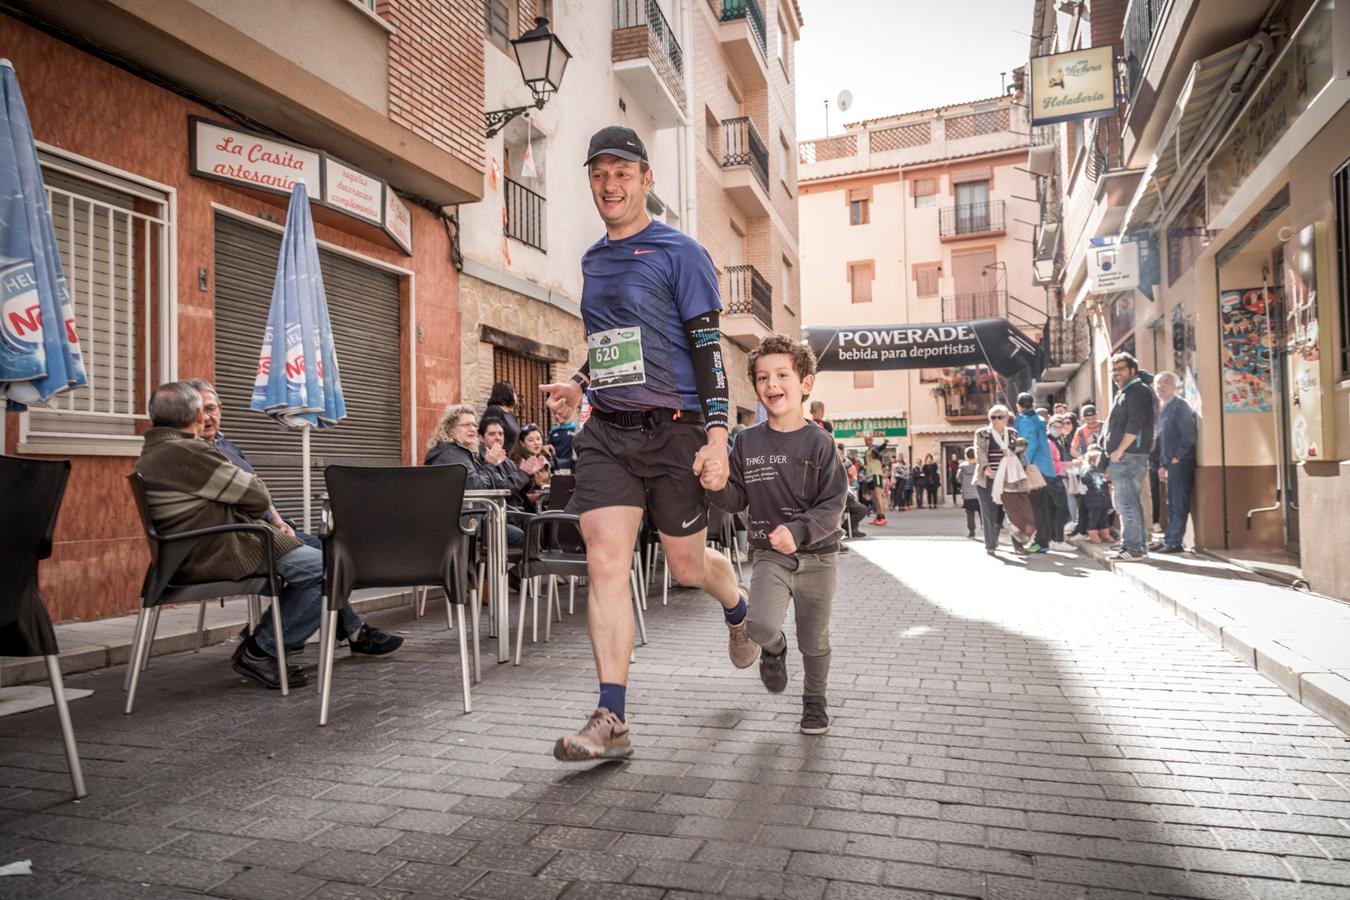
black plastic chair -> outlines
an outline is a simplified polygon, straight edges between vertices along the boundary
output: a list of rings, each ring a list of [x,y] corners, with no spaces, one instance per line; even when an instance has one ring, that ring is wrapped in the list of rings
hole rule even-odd
[[[132,472],[127,479],[144,528],[152,557],[141,590],[141,605],[136,624],[127,681],[124,688],[128,693],[125,714],[132,714],[140,675],[148,658],[160,607],[170,603],[207,600],[225,596],[253,594],[270,598],[272,622],[276,633],[277,663],[283,697],[289,693],[273,531],[269,525],[248,523],[226,524],[168,534],[159,533],[154,523],[147,502],[145,482],[140,472]],[[201,545],[223,534],[248,534],[257,536],[263,553],[262,572],[239,580],[181,581],[177,579],[184,564]]]
[[[57,638],[38,586],[38,562],[51,556],[55,526],[71,468],[69,460],[49,461],[0,456],[0,495],[4,496],[0,517],[0,656],[23,657],[42,656],[46,664],[54,704],[60,724],[66,756],[76,800],[87,795],[59,665]]]
[[[324,544],[326,605],[320,636],[321,725],[327,725],[334,658],[334,637],[339,610],[347,606],[353,590],[369,587],[441,587],[456,611],[464,712],[471,712],[470,673],[464,613],[466,601],[467,536],[473,533],[461,516],[467,471],[462,465],[395,467],[327,466],[325,472],[329,506],[321,535]]]

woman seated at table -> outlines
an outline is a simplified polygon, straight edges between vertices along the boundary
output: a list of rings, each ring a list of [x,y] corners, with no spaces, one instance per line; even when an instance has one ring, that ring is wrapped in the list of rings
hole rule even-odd
[[[538,513],[542,489],[550,483],[552,465],[545,453],[545,445],[542,432],[538,425],[531,423],[523,427],[515,446],[508,455],[511,462],[522,471],[526,465],[540,465],[532,478],[532,483],[526,486],[522,493],[525,511]]]
[[[449,406],[431,437],[428,450],[424,458],[424,465],[460,465],[467,469],[466,490],[512,489],[512,485],[503,483],[500,475],[488,460],[505,461],[505,454],[499,445],[485,455],[480,455],[478,422],[475,408],[470,404]],[[523,529],[508,522],[506,528],[508,546],[519,546],[523,544]],[[494,432],[501,433],[500,423],[494,422]],[[513,504],[512,497],[507,497],[508,506]]]

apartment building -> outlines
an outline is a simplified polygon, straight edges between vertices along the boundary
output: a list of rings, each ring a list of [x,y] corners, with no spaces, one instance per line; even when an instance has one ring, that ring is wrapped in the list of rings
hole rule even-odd
[[[1194,544],[1337,597],[1350,597],[1350,571],[1341,554],[1350,499],[1350,393],[1350,290],[1344,262],[1350,250],[1350,56],[1350,14],[1326,0],[1232,3],[1215,0],[1095,0],[1070,5],[1037,0],[1033,22],[1032,56],[1110,45],[1118,64],[1120,102],[1109,117],[1054,125],[1035,131],[1056,156],[1036,161],[1044,202],[1034,255],[1051,291],[1062,298],[1059,320],[1092,333],[1083,365],[1050,372],[1053,386],[1072,402],[1111,400],[1108,363],[1111,352],[1128,349],[1149,371],[1176,370],[1201,421],[1193,525]],[[1103,247],[1131,245],[1141,258],[1137,287],[1115,291],[1094,280],[1095,256]]]
[[[798,222],[794,57],[802,20],[796,0],[690,0],[691,38],[694,58],[690,110],[693,144],[690,149],[695,213],[686,228],[708,249],[718,269],[724,307],[722,325],[734,420],[752,424],[758,405],[746,376],[746,352],[772,331],[795,335],[801,328]]]
[[[656,182],[648,204],[651,214],[680,229],[689,191],[682,161],[682,128],[687,121],[687,53],[678,35],[679,8],[675,0],[475,0],[485,8],[482,41],[488,111],[531,105],[509,39],[534,26],[534,14],[548,14],[548,26],[571,54],[558,93],[544,106],[511,119],[486,144],[488,175],[482,202],[462,207],[464,269],[459,282],[460,377],[464,399],[483,404],[495,380],[515,383],[522,402],[522,422],[546,423],[548,417],[538,385],[572,373],[585,359],[584,333],[580,316],[581,256],[605,231],[594,206],[583,165],[590,136],[605,125],[622,124],[637,132],[647,147]]]
[[[117,0],[9,3],[0,17],[0,44],[16,69],[37,139],[50,206],[91,382],[61,399],[55,408],[3,414],[5,453],[70,458],[73,466],[51,560],[42,569],[44,595],[55,619],[92,619],[135,609],[149,551],[125,480],[140,449],[149,393],[157,383],[182,377],[211,378],[221,390],[226,432],[250,456],[285,514],[297,515],[301,504],[300,437],[248,408],[291,185],[303,180],[310,194],[349,418],[313,436],[315,484],[328,462],[416,462],[442,407],[459,396],[457,224],[447,211],[484,195],[482,10],[430,0],[280,0],[260,16],[255,5],[205,0],[146,3]]]
[[[1036,209],[1034,180],[1027,170],[1029,143],[1024,105],[1012,94],[848,124],[844,133],[799,144],[803,322],[808,326],[871,326],[1005,318],[1037,340],[1046,317],[1044,291],[1035,284],[1025,242],[1031,239]],[[967,367],[821,373],[812,397],[822,400],[842,442],[859,447],[865,434],[882,434],[913,459],[946,459],[965,450],[991,404],[1001,399],[1004,385],[986,364]]]

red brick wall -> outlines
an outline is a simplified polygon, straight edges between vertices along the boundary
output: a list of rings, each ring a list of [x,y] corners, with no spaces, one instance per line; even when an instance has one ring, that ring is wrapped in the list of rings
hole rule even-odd
[[[377,13],[396,29],[389,40],[389,118],[480,170],[485,170],[484,157],[484,33],[482,4],[473,0],[378,0]],[[527,11],[525,3],[533,3],[527,0],[521,4],[522,19]]]

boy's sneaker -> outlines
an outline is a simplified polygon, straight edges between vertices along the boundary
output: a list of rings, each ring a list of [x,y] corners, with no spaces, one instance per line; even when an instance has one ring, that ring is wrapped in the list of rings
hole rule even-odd
[[[803,695],[803,712],[800,723],[800,733],[811,735],[818,735],[828,732],[830,724],[830,718],[827,712],[826,696],[822,695]]]
[[[382,656],[391,654],[398,650],[404,643],[404,637],[391,635],[367,624],[363,625],[355,637],[348,639],[349,649],[353,655]]]
[[[761,649],[749,637],[746,625],[746,620],[742,619],[740,623],[734,625],[728,622],[729,636],[728,646],[730,659],[736,668],[743,669],[753,665]],[[748,601],[748,596],[742,591],[739,595]]]
[[[559,738],[554,745],[553,754],[559,761],[578,762],[607,759],[627,759],[632,755],[633,749],[628,726],[606,708],[599,707],[592,713],[578,734]]]
[[[785,688],[789,680],[786,668],[786,661],[787,647],[785,646],[782,653],[776,655],[764,650],[760,658],[760,677],[767,690],[772,693],[781,693]]]

